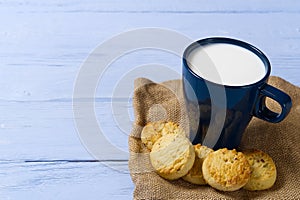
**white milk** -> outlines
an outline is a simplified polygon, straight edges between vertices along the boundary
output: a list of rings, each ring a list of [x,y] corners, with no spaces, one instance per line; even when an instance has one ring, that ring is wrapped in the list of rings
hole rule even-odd
[[[262,79],[266,73],[266,70],[264,64],[259,57],[252,52],[244,48],[235,45],[223,43],[216,44],[211,44],[199,47],[191,52],[187,59],[189,63],[190,69],[201,77],[209,81],[216,83],[225,85],[234,86],[248,85],[256,82]]]

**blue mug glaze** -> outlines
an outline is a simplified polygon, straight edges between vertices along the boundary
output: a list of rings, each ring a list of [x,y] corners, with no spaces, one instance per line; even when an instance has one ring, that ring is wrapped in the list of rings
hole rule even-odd
[[[266,83],[270,75],[271,67],[269,60],[259,49],[245,42],[229,38],[213,37],[215,38],[208,38],[196,41],[187,47],[183,55],[183,68],[182,75],[184,95],[190,121],[197,116],[197,124],[196,128],[191,128],[190,138],[193,144],[201,143],[215,149],[226,147],[230,149],[236,148],[239,146],[243,133],[253,116],[257,117],[272,123],[276,123],[282,121],[288,114],[292,105],[292,100],[287,94],[272,86]],[[214,44],[220,44],[232,44],[246,49],[252,52],[259,57],[264,64],[266,73],[262,79],[254,83],[240,86],[232,86],[224,85],[208,81],[196,74],[189,66],[187,59],[190,53],[197,48],[201,48],[205,45]],[[266,96],[278,102],[282,109],[280,113],[276,113],[267,108],[265,104]],[[197,107],[200,115],[192,115]]]

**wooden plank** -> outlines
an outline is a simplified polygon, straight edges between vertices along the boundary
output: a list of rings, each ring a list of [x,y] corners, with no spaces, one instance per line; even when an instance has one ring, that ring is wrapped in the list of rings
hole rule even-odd
[[[109,199],[113,198],[124,199],[132,199],[132,190],[133,186],[128,173],[115,170],[103,163],[91,162],[69,162],[63,161],[41,162],[6,161],[0,161],[0,198],[4,200],[9,199],[91,199]],[[114,163],[114,165],[123,165],[125,170],[127,163],[120,162],[122,163]]]
[[[60,6],[54,3],[52,7],[59,7],[62,11],[58,13],[54,12],[24,12],[15,11],[21,9],[23,4],[14,8],[14,4],[2,3],[1,9],[8,7],[15,12],[0,12],[0,18],[10,20],[1,20],[0,25],[5,28],[0,30],[0,43],[1,67],[0,80],[1,90],[0,99],[9,100],[46,100],[60,98],[71,98],[75,79],[79,69],[87,56],[97,45],[116,34],[138,27],[158,27],[172,29],[188,36],[194,40],[205,37],[214,36],[222,36],[233,37],[245,40],[259,47],[269,56],[273,66],[273,74],[284,78],[299,86],[299,80],[295,74],[299,74],[299,47],[299,28],[300,15],[298,11],[290,11],[286,7],[294,10],[300,7],[295,5],[291,1],[283,4],[258,4],[257,13],[250,3],[244,4],[240,3],[218,4],[214,5],[210,3],[207,4],[209,12],[189,13],[182,12],[166,13],[162,12],[158,13],[144,12],[139,13],[125,12],[117,13],[111,12],[62,12],[70,6],[82,6],[82,4],[68,4]],[[172,57],[166,60],[166,55],[151,51],[137,53],[120,59],[111,66],[103,78],[104,87],[101,88],[102,92],[98,97],[109,97],[113,88],[123,74],[140,65],[154,62],[169,66],[177,72],[181,71],[181,59]],[[212,8],[228,10],[231,5],[237,10],[250,7],[254,12],[214,12]],[[43,4],[39,5],[29,1],[27,7],[32,8],[39,7],[46,9]],[[280,9],[278,5],[283,5],[282,12],[273,12],[272,10]],[[165,9],[166,3],[160,6],[155,4],[158,8]],[[92,9],[93,2],[86,7]],[[260,13],[259,7],[266,11]],[[130,9],[134,9],[134,5],[130,4]],[[195,2],[191,8],[196,9]],[[180,10],[178,6],[173,7]],[[124,2],[120,6],[125,6]],[[106,19],[110,19],[108,24]],[[165,79],[170,78],[166,75]]]
[[[64,159],[74,160],[89,159],[93,159],[92,155],[88,154],[81,142],[75,127],[71,101],[58,101],[16,102],[0,101],[0,107],[5,108],[0,116],[0,130],[1,134],[0,143],[0,160],[32,160],[36,159],[49,160],[53,159],[57,160]],[[100,125],[103,133],[109,143],[128,153],[128,144],[127,140],[130,129],[125,135],[118,127],[115,123],[113,114],[111,108],[111,102],[98,100],[95,110],[97,114],[97,118],[101,121]],[[106,160],[110,160],[110,155],[106,155]],[[129,113],[122,113],[123,115]],[[122,159],[128,159],[126,157]]]
[[[237,13],[244,12],[251,13],[256,12],[254,13],[291,12],[295,12],[299,11],[299,2],[296,0],[280,0],[275,3],[271,0],[259,1],[261,0],[250,0],[246,1],[232,0],[224,0],[221,2],[217,0],[189,0],[184,3],[179,0],[166,0],[162,2],[158,0],[150,0],[146,1],[130,0],[125,1],[115,0],[103,0],[99,1],[95,0],[91,0],[84,2],[77,0],[67,0],[63,1],[57,0],[53,0],[45,2],[37,2],[33,0],[29,0],[25,2],[21,2],[17,0],[10,1],[0,1],[3,10],[8,9],[16,10],[19,12],[32,12],[36,13],[45,12],[78,12],[82,13],[89,12],[106,12],[121,13],[125,12],[134,13],[154,13],[158,12],[175,13],[179,13],[186,12],[194,14],[196,12],[218,12],[226,14],[230,12]]]

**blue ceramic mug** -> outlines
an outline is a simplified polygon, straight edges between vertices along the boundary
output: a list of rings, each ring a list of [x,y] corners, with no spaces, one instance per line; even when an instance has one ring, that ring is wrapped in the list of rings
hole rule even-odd
[[[183,70],[182,75],[184,95],[188,113],[190,125],[190,138],[193,144],[201,143],[215,149],[226,147],[230,149],[237,148],[242,138],[243,133],[253,116],[274,123],[282,121],[288,114],[291,108],[292,104],[291,98],[285,93],[267,83],[271,70],[271,66],[267,57],[257,48],[245,42],[229,38],[214,37],[196,41],[187,47],[183,56]],[[267,97],[279,103],[282,111],[278,113],[271,110],[267,107],[265,102]]]

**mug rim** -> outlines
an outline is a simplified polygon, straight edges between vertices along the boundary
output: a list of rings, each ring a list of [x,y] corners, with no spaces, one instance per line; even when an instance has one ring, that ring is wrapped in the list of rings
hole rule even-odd
[[[210,38],[206,38],[198,40],[192,43],[184,50],[183,57],[183,64],[186,69],[191,73],[198,78],[204,80],[205,82],[225,87],[235,88],[239,87],[249,87],[257,84],[262,82],[266,82],[271,72],[271,65],[269,60],[267,57],[261,50],[254,46],[246,42],[236,39],[225,37],[208,37]],[[202,46],[212,44],[222,44],[222,43],[235,45],[246,49],[250,51],[260,58],[260,59],[264,64],[266,71],[266,72],[262,79],[253,83],[242,85],[229,85],[217,83],[206,79],[195,73],[190,67],[187,61],[187,59],[189,55],[192,51],[200,46]]]

